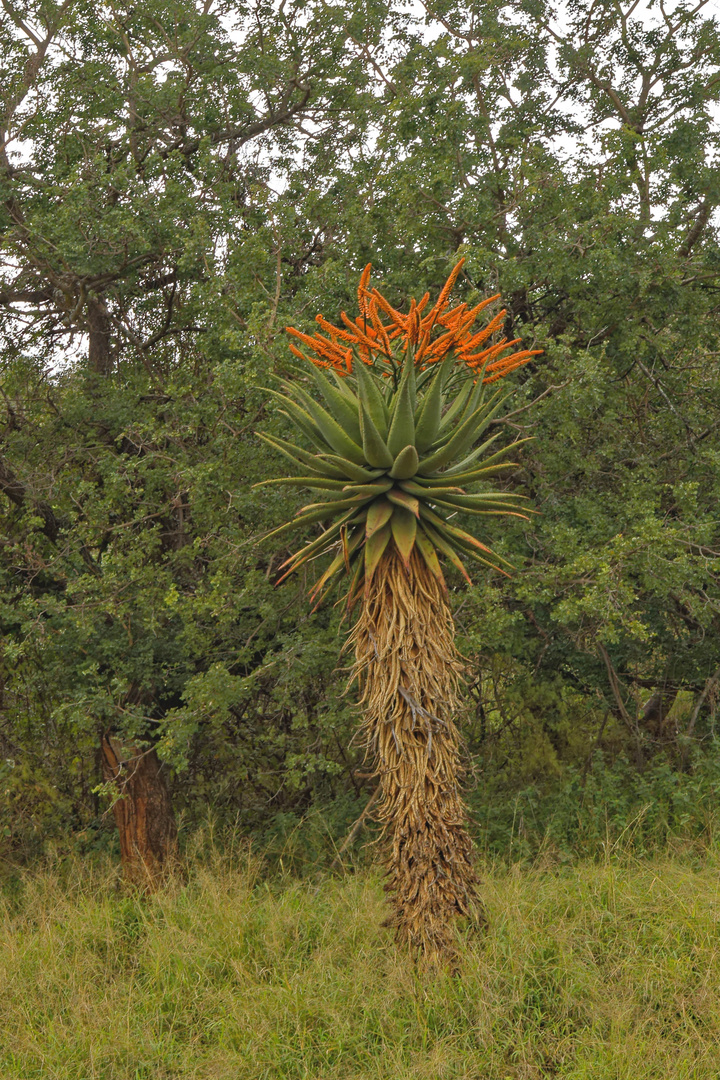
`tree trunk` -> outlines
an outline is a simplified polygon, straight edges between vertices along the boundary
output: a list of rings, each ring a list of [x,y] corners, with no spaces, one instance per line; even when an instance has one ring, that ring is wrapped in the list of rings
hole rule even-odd
[[[149,893],[157,889],[172,868],[176,857],[177,829],[168,790],[162,771],[162,765],[154,749],[142,751],[135,747],[125,747],[106,733],[102,739],[103,777],[115,784],[119,796],[113,804],[113,812],[120,836],[121,858],[125,879]]]
[[[485,921],[476,890],[478,880],[472,862],[472,844],[465,825],[465,809],[460,792],[459,734],[452,717],[458,705],[458,684],[462,665],[454,643],[454,626],[443,590],[415,548],[407,569],[396,549],[385,553],[367,590],[351,638],[355,651],[354,673],[359,680],[368,750],[375,756],[383,792],[377,815],[389,840],[387,891],[394,911],[386,923],[396,930],[396,940],[430,960],[453,957],[453,924],[458,915]]]
[[[94,373],[105,376],[110,374],[113,364],[113,358],[111,346],[111,328],[106,306],[104,300],[87,297],[87,320],[89,344],[88,359],[89,368]]]
[[[643,707],[640,719],[643,727],[656,742],[665,741],[674,741],[677,733],[668,731],[666,721],[677,695],[677,689],[668,690],[663,688],[655,691],[648,700]]]

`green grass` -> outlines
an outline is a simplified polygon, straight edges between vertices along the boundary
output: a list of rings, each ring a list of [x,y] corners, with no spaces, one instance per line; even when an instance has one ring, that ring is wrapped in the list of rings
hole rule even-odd
[[[264,1078],[386,1080],[461,1078],[488,1080],[552,1077],[594,1080],[716,1078],[720,1073],[720,855],[686,853],[640,862],[624,857],[560,868],[552,866],[485,868],[483,889],[492,925],[486,936],[462,941],[462,974],[419,975],[379,926],[385,909],[380,881],[369,871],[320,883],[264,881],[255,862],[218,856],[193,864],[186,884],[176,883],[148,902],[124,894],[113,869],[81,862],[22,873],[1,904],[3,946],[0,958],[0,1077],[4,1080],[260,1080]]]

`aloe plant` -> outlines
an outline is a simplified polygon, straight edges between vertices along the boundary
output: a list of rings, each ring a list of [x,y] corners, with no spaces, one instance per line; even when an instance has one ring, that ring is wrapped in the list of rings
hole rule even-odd
[[[523,495],[500,490],[472,490],[512,464],[508,459],[524,439],[499,447],[490,427],[507,397],[492,385],[537,354],[535,350],[508,351],[519,341],[493,340],[503,323],[504,310],[476,330],[476,319],[496,295],[469,309],[464,303],[450,309],[449,296],[463,261],[456,265],[432,308],[427,294],[401,315],[370,283],[370,265],[363,270],[358,291],[359,314],[353,321],[343,311],[339,327],[317,315],[320,330],[311,336],[288,326],[296,342],[289,346],[303,367],[270,392],[307,447],[267,434],[259,435],[298,469],[298,475],[265,482],[309,488],[319,497],[267,536],[276,537],[302,526],[318,525],[317,534],[284,562],[278,583],[319,555],[331,559],[310,592],[317,606],[341,577],[348,580],[347,604],[357,615],[351,634],[367,746],[375,761],[382,788],[378,816],[389,839],[388,888],[397,940],[432,958],[452,953],[452,920],[455,915],[482,917],[459,783],[461,775],[455,714],[461,667],[440,559],[446,559],[468,579],[467,561],[507,575],[508,562],[451,520],[455,514],[523,516]]]

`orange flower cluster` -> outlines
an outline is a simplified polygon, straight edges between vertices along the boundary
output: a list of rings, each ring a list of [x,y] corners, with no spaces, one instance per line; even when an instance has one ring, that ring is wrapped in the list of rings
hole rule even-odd
[[[289,347],[294,354],[321,367],[334,369],[343,375],[351,372],[354,348],[365,364],[387,361],[391,368],[402,364],[402,356],[409,347],[413,347],[416,367],[423,368],[443,360],[451,353],[455,353],[459,362],[467,364],[472,370],[483,373],[483,382],[489,383],[501,378],[527,362],[542,350],[523,350],[504,356],[500,355],[520,341],[504,338],[495,344],[482,348],[502,325],[506,311],[502,310],[476,333],[471,329],[481,311],[500,296],[495,295],[469,309],[465,303],[448,310],[450,293],[465,259],[455,266],[442,289],[435,305],[424,315],[430,297],[427,292],[418,303],[412,298],[408,314],[404,315],[394,309],[377,289],[369,289],[371,263],[366,266],[361,276],[358,291],[360,315],[353,321],[345,312],[340,313],[345,329],[333,325],[320,314],[315,319],[325,334],[308,335],[292,327],[285,328],[314,354],[307,357],[294,344]],[[392,344],[397,338],[402,349],[396,350]]]

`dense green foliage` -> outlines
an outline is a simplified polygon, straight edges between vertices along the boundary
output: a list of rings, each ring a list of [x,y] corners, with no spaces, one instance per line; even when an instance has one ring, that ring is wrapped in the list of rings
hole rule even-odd
[[[348,747],[354,719],[337,660],[342,612],[330,604],[311,614],[306,593],[320,569],[274,590],[275,569],[287,554],[256,546],[262,532],[294,513],[293,496],[251,484],[277,474],[278,459],[253,432],[288,433],[264,392],[269,372],[287,371],[286,321],[310,330],[317,311],[332,319],[353,305],[358,272],[371,259],[376,281],[398,307],[426,287],[436,293],[460,253],[467,259],[454,295],[471,302],[500,289],[507,307],[506,331],[545,354],[517,374],[508,437],[533,435],[506,489],[531,496],[542,515],[531,523],[489,525],[484,539],[519,569],[511,582],[479,573],[472,588],[449,576],[461,647],[469,658],[467,736],[475,810],[495,849],[507,846],[521,815],[527,844],[550,832],[569,846],[591,801],[618,826],[657,798],[663,827],[703,826],[703,806],[715,789],[715,718],[720,655],[718,514],[720,445],[718,179],[719,26],[702,5],[628,13],[628,5],[570,2],[561,25],[546,4],[428,2],[419,16],[394,3],[146,4],[141,7],[7,1],[0,17],[0,136],[1,352],[0,452],[1,792],[4,835],[11,848],[69,829],[91,840],[105,828],[97,749],[101,731],[156,745],[172,776],[173,798],[191,823],[212,807],[245,827],[291,833],[300,818],[327,806],[340,829],[372,791],[359,752]]]

